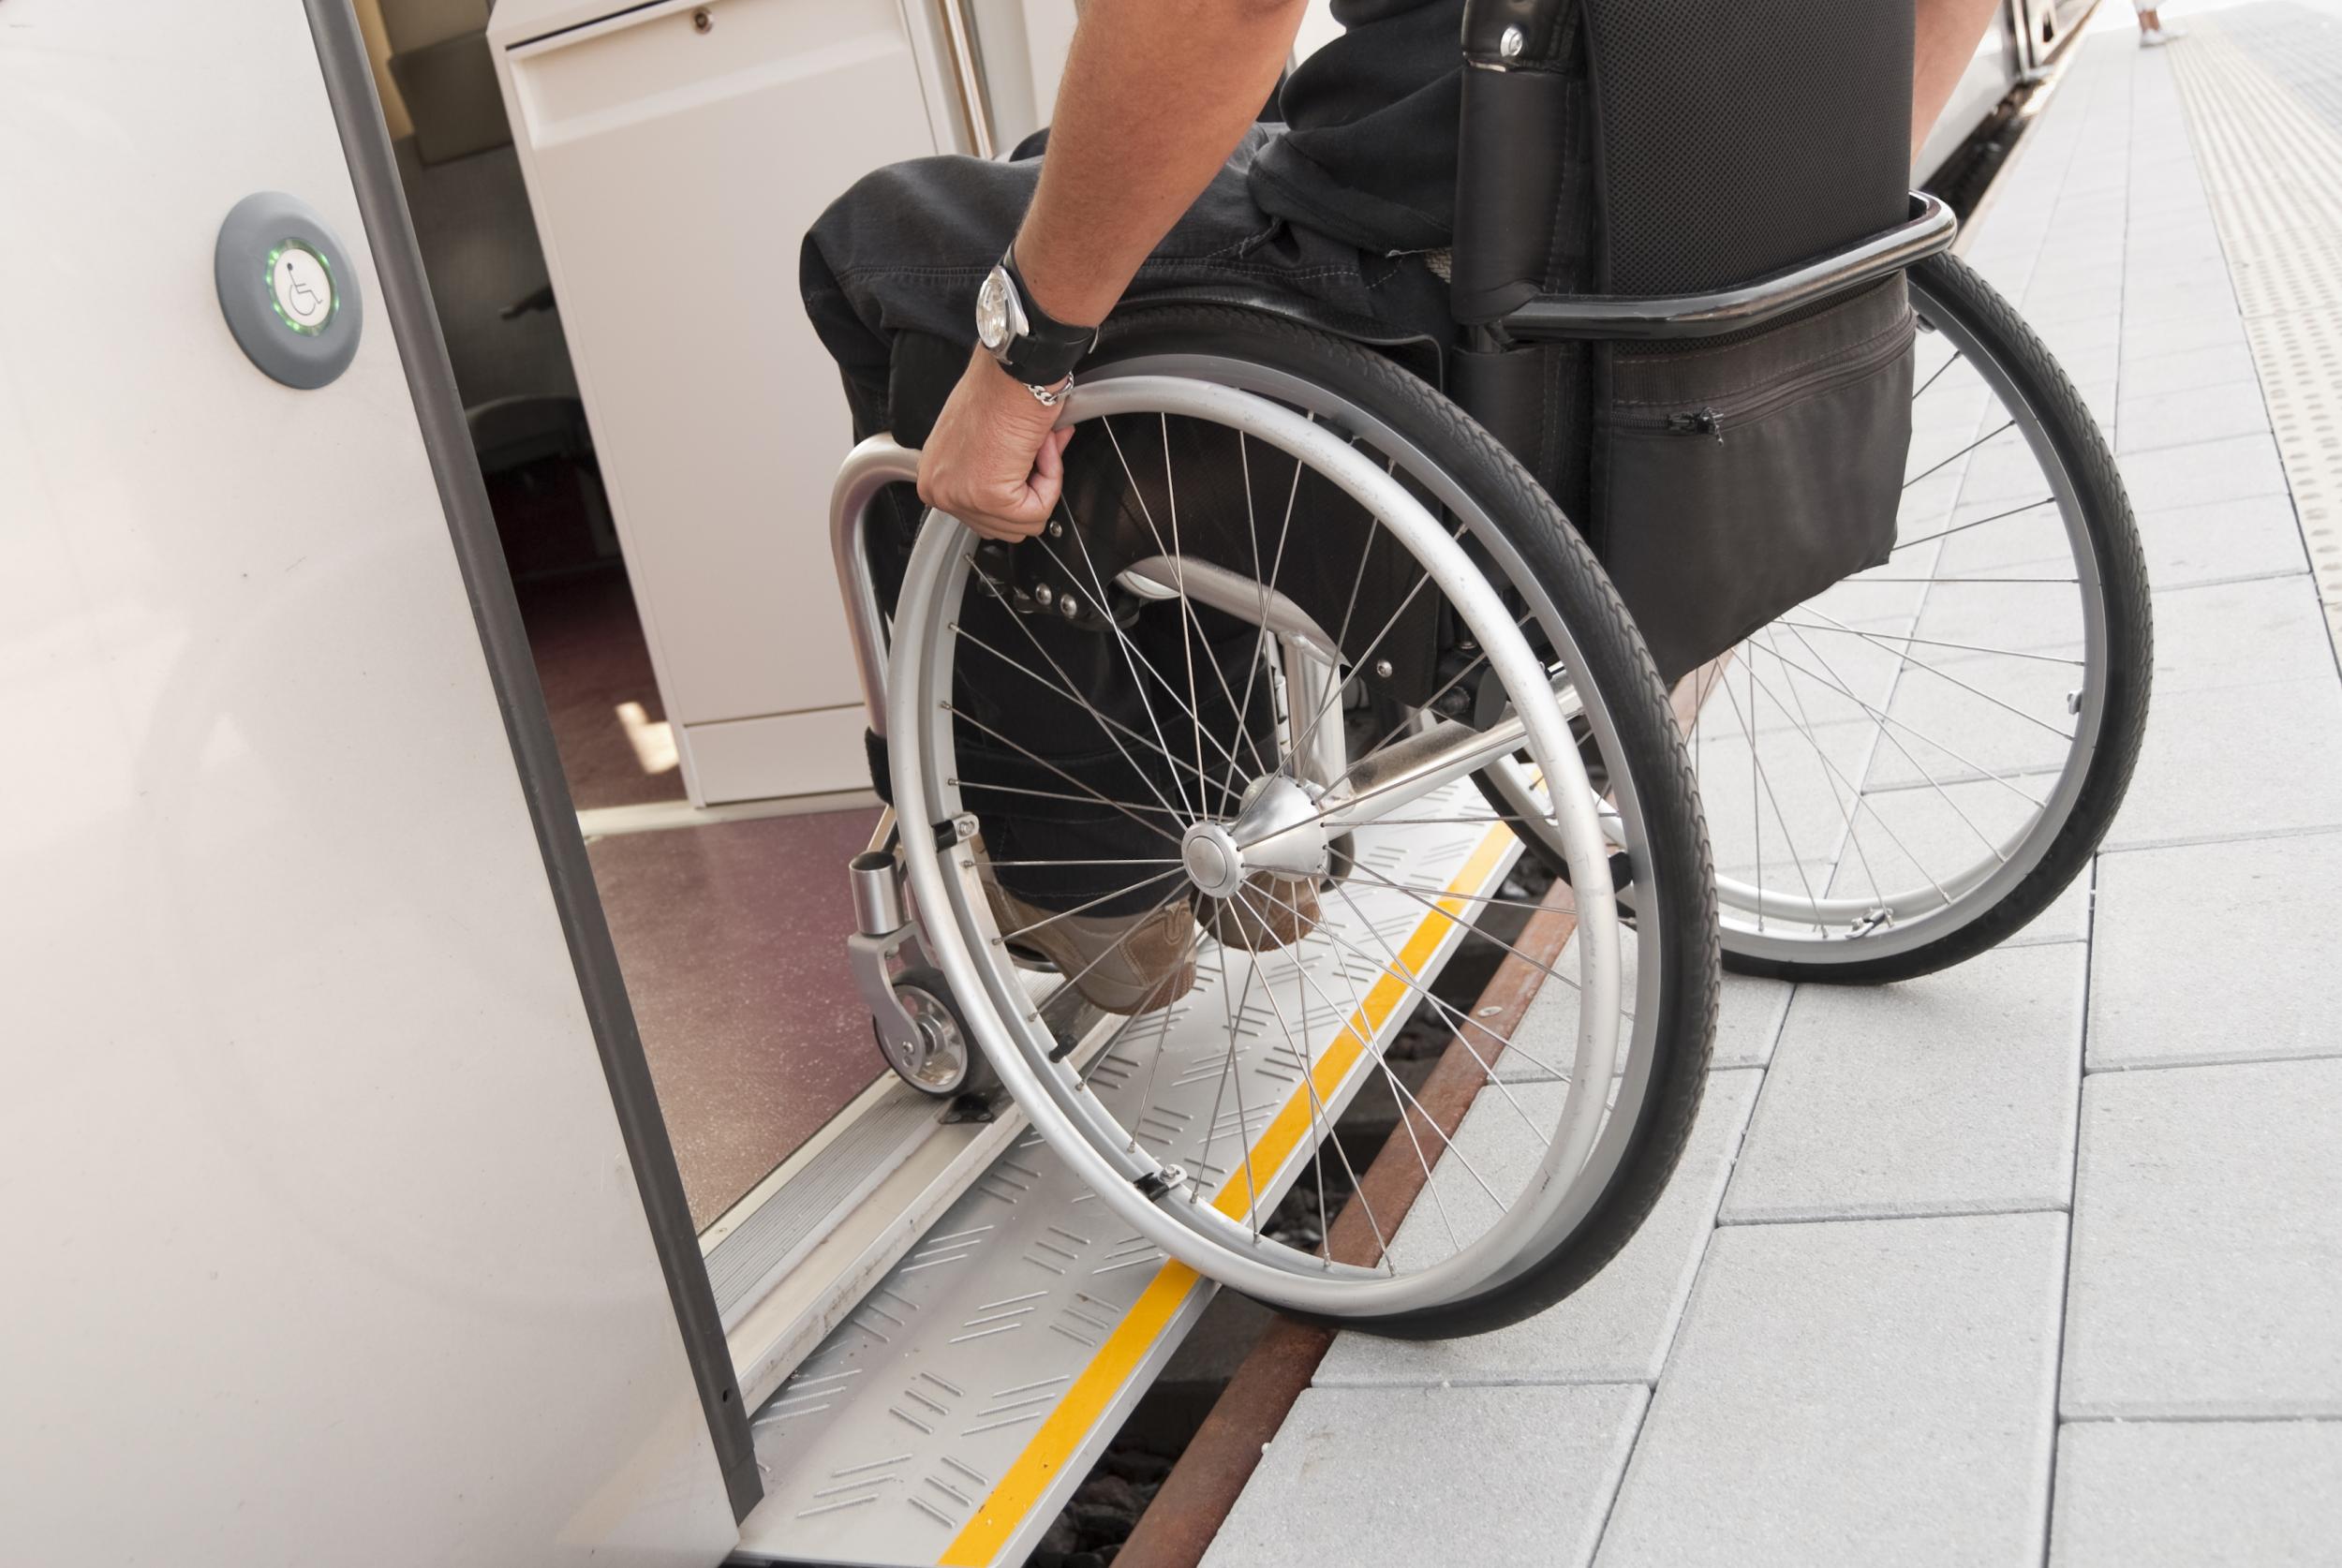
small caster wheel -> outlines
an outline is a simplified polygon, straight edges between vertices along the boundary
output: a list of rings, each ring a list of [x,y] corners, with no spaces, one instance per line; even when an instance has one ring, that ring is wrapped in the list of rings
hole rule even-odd
[[[874,1019],[873,1031],[886,1063],[904,1080],[926,1094],[944,1101],[986,1092],[996,1080],[967,1026],[942,975],[931,968],[916,966],[901,970],[893,981],[893,992],[911,1020],[917,1034],[917,1044],[908,1056],[888,1044]]]

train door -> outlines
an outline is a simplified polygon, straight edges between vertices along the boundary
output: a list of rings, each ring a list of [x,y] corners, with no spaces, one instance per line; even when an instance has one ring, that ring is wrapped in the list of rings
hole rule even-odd
[[[707,1564],[723,1558],[758,1487],[736,1386],[565,798],[347,1],[7,0],[0,10],[0,660],[8,810],[0,816],[0,955],[8,993],[0,1116],[0,1220],[12,1331],[0,1354],[0,1508],[11,1561]]]

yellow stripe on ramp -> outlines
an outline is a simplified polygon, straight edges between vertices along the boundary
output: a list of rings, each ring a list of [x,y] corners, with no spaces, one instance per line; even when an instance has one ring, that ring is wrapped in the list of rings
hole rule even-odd
[[[1195,1271],[1174,1259],[1165,1263],[1062,1397],[998,1484],[939,1559],[941,1568],[987,1568],[1025,1519],[1202,1280]],[[1370,1042],[1410,993],[1411,985],[1455,926],[1469,926],[1469,898],[1496,870],[1515,840],[1501,823],[1489,831],[1404,943],[1395,963],[1375,982],[1338,1039],[1323,1050],[1308,1083],[1294,1091],[1214,1199],[1214,1206],[1234,1219],[1246,1214],[1253,1201],[1245,1172],[1253,1165],[1273,1173],[1296,1151],[1312,1125],[1312,1099],[1327,1103],[1357,1063]]]

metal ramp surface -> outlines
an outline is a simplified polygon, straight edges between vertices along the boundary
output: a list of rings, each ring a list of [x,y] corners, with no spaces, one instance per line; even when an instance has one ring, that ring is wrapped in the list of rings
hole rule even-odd
[[[1217,1289],[1124,1227],[1029,1129],[1006,1149],[760,1410],[752,1425],[766,1498],[742,1524],[741,1558],[753,1561],[893,1565],[1021,1563]],[[1205,945],[1197,986],[1183,1002],[1101,1054],[1090,1082],[1163,1158],[1178,1160],[1233,1215],[1246,1206],[1245,1162],[1270,1203],[1305,1171],[1316,1130],[1308,1087],[1337,1115],[1414,1010],[1412,981],[1430,981],[1460,941],[1477,895],[1494,893],[1520,851],[1467,780],[1426,799],[1409,823],[1359,831],[1360,861],[1409,892],[1356,877],[1326,909],[1326,928],[1292,952],[1261,956]],[[1232,1019],[1240,1043],[1232,1072],[1226,1045]],[[1287,1043],[1288,1030],[1311,1043],[1306,1055]]]

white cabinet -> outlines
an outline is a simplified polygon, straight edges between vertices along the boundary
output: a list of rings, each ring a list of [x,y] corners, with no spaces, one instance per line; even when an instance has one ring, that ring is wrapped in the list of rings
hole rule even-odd
[[[821,210],[862,172],[888,162],[962,147],[967,140],[946,39],[923,0],[723,0],[630,6],[623,0],[500,0],[489,27],[501,83],[659,681],[692,799],[701,804],[867,787],[860,701],[825,538],[826,492],[851,435],[835,368],[805,319],[796,287],[800,239]]]

